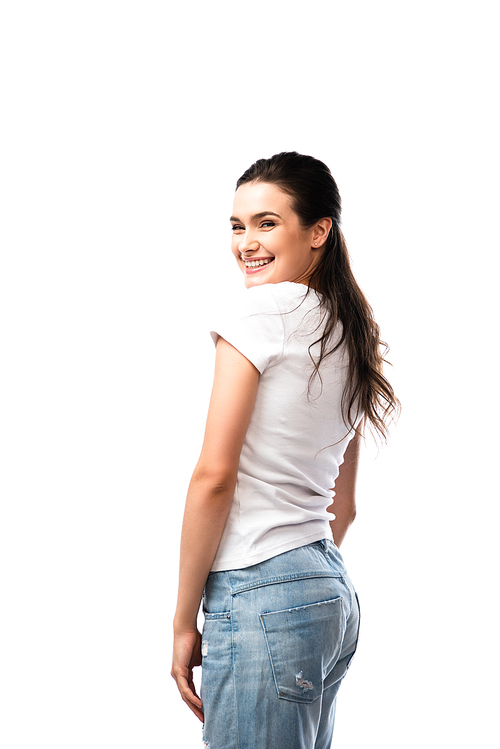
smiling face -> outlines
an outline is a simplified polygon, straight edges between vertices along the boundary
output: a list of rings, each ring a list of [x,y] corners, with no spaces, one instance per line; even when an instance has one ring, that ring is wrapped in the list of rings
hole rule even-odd
[[[321,256],[321,247],[326,237],[322,238],[323,229],[320,225],[304,230],[291,204],[291,198],[274,184],[259,182],[250,182],[240,186],[235,194],[232,218],[232,251],[244,275],[246,288],[258,285],[288,281],[307,284],[312,272]]]

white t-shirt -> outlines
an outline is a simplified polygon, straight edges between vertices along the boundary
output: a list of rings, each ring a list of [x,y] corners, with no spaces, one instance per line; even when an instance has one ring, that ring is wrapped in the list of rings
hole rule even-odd
[[[335,517],[325,509],[332,504],[332,492],[347,445],[355,433],[344,425],[340,406],[347,375],[347,354],[344,346],[323,361],[320,368],[321,380],[315,376],[308,394],[309,378],[314,369],[307,348],[322,335],[323,322],[317,293],[298,283],[285,282],[258,286],[243,290],[240,307],[227,310],[211,332],[214,342],[221,336],[244,355],[260,372],[256,401],[241,453],[234,496],[218,550],[211,571],[245,568],[276,555],[323,538],[332,538],[329,522]],[[310,352],[317,357],[320,345],[314,345]],[[341,326],[339,322],[336,339],[340,336]]]

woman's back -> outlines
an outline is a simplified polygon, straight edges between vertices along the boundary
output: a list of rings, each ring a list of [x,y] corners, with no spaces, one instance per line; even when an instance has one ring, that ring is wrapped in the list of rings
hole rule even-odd
[[[316,356],[318,347],[313,345],[321,336],[324,316],[318,295],[301,284],[284,282],[258,286],[245,290],[239,310],[232,308],[217,325],[212,334],[215,341],[221,336],[243,354],[260,372],[259,385],[252,415],[241,452],[235,493],[226,525],[212,570],[243,568],[302,545],[328,537],[332,514],[325,510],[332,502],[332,491],[345,450],[354,432],[346,427],[341,412],[341,401],[348,371],[345,348],[341,347],[323,363],[320,376],[312,377],[314,368],[310,355]]]

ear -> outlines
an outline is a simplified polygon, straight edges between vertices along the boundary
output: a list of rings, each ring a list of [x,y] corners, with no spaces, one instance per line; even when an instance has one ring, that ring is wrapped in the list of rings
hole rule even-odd
[[[323,246],[326,241],[330,231],[333,223],[331,218],[324,218],[319,221],[314,227],[312,234],[312,249],[319,249]]]

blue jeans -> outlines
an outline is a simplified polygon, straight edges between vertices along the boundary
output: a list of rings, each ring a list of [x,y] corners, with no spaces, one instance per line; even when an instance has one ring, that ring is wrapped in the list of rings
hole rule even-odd
[[[204,595],[205,619],[202,640],[202,671],[201,694],[205,717],[203,734],[206,748],[216,749],[331,749],[337,691],[356,650],[359,627],[359,607],[356,593],[346,572],[340,552],[331,540],[322,540],[290,551],[245,569],[209,573]]]

